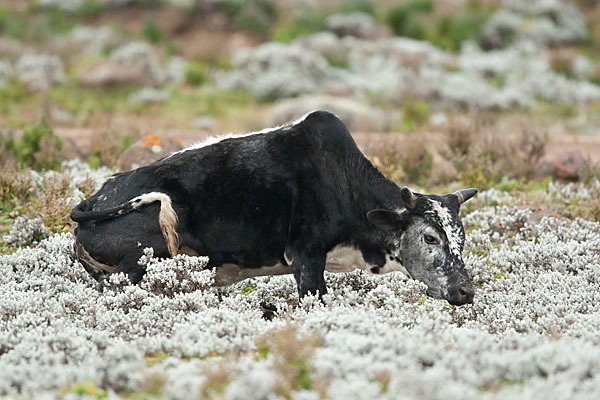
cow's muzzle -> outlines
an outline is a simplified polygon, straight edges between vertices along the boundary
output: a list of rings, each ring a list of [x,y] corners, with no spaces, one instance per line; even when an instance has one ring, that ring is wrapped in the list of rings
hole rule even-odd
[[[448,293],[447,301],[452,305],[461,306],[459,305],[469,304],[473,303],[475,292],[473,285],[469,284],[463,284],[463,285],[450,289]]]

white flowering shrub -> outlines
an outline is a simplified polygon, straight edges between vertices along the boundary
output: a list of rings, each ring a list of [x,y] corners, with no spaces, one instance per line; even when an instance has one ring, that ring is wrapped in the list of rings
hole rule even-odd
[[[298,46],[275,43],[266,43],[254,49],[242,49],[236,52],[231,60],[234,70],[230,73],[217,75],[217,82],[221,87],[231,90],[248,90],[256,97],[262,99],[274,99],[290,97],[319,92],[319,85],[330,77],[332,73],[325,59],[318,54],[306,50]]]
[[[134,65],[138,67],[154,80],[155,83],[162,83],[165,79],[165,74],[160,65],[157,57],[151,45],[143,42],[130,42],[116,49],[111,53],[110,58],[111,60],[121,64]]]
[[[55,235],[0,259],[0,395],[44,398],[105,396],[116,399],[135,393],[146,393],[157,398],[300,399],[332,398],[497,399],[530,399],[540,395],[580,399],[597,398],[600,394],[600,252],[600,223],[585,220],[547,217],[536,220],[534,211],[513,196],[490,190],[475,199],[462,218],[467,232],[464,254],[465,264],[478,288],[474,303],[457,308],[426,296],[426,286],[397,273],[380,276],[361,271],[326,275],[329,289],[322,302],[310,295],[298,305],[296,284],[292,276],[256,278],[223,288],[213,288],[214,271],[206,270],[207,258],[178,256],[173,259],[157,259],[150,248],[139,261],[148,271],[139,285],[131,285],[124,274],[112,274],[104,294],[95,291],[95,281],[73,259],[73,237],[69,234]],[[538,195],[540,201],[557,202],[584,194],[581,188],[553,183]],[[275,310],[271,320],[263,318],[264,307]]]
[[[85,0],[37,0],[38,4],[43,7],[49,7],[56,8],[62,11],[73,12],[80,8],[83,4]]]
[[[62,61],[57,55],[37,54],[24,54],[17,62],[15,66],[15,73],[19,80],[28,87],[31,91],[48,91],[54,86],[66,83],[67,78]]]
[[[168,91],[157,89],[150,87],[146,87],[130,94],[127,100],[129,104],[134,106],[144,104],[162,103],[167,100],[170,94]]]
[[[181,57],[173,57],[168,60],[165,66],[164,70],[165,74],[165,80],[170,83],[178,84],[184,81],[186,69],[188,65],[187,61]]]
[[[501,8],[491,16],[484,26],[483,33],[484,40],[490,45],[497,47],[502,47],[515,41],[531,41],[543,45],[569,44],[584,41],[587,37],[587,30],[584,16],[572,2],[565,0],[536,0],[524,2],[517,0],[503,0]]]
[[[76,193],[77,186],[89,178],[95,182],[97,191],[100,188],[107,178],[111,176],[114,173],[110,169],[104,166],[95,169],[90,167],[89,164],[82,162],[77,159],[62,161],[61,166],[62,170],[70,176],[71,180],[71,187]]]
[[[354,15],[333,15],[326,21],[332,31],[340,31],[339,36],[331,32],[323,32],[299,38],[289,44],[269,43],[250,49],[241,49],[234,53],[231,71],[217,73],[216,84],[225,89],[247,90],[255,97],[268,100],[328,93],[344,94],[362,101],[376,99],[398,102],[417,96],[457,108],[502,110],[507,109],[531,109],[540,99],[547,102],[580,106],[600,99],[600,87],[586,80],[586,75],[591,73],[590,61],[580,55],[578,63],[579,79],[569,79],[553,71],[545,55],[551,43],[577,40],[580,34],[576,23],[558,11],[557,5],[561,1],[552,1],[546,12],[535,9],[532,13],[557,18],[558,23],[565,23],[565,29],[554,38],[513,40],[514,32],[506,30],[526,25],[527,16],[518,19],[514,11],[500,10],[484,30],[488,33],[488,43],[495,43],[494,35],[506,35],[501,39],[512,45],[498,45],[501,49],[485,52],[472,43],[465,43],[457,56],[447,53],[427,42],[400,37],[371,39],[359,34],[343,35],[342,31],[359,29],[358,22],[353,28]],[[535,2],[543,10],[544,2]]]
[[[6,243],[12,246],[21,246],[35,242],[48,236],[48,233],[43,223],[40,218],[30,219],[19,216],[14,222],[9,234],[4,236],[3,239]]]
[[[107,26],[95,27],[77,25],[68,35],[68,40],[71,43],[82,51],[85,56],[97,56],[119,43],[119,35],[114,30]]]
[[[215,270],[203,270],[208,262],[208,257],[193,257],[180,254],[171,259],[162,260],[154,258],[152,249],[148,248],[138,263],[146,268],[146,274],[141,285],[147,291],[165,296],[172,296],[176,293],[186,293],[209,289],[214,283]]]

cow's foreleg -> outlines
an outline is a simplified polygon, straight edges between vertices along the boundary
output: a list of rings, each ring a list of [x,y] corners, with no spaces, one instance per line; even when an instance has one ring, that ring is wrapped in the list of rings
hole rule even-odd
[[[321,297],[326,293],[326,283],[324,278],[325,262],[326,256],[324,255],[313,256],[301,255],[291,256],[291,262],[293,273],[297,284],[300,300],[307,294],[312,294]]]

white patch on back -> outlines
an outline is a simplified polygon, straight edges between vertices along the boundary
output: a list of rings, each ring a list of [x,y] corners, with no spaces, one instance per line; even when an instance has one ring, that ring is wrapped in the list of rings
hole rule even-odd
[[[205,140],[201,141],[179,151],[170,154],[167,158],[169,158],[175,155],[191,150],[199,149],[205,147],[215,144],[228,139],[235,138],[239,138],[263,134],[271,132],[282,129],[288,129],[293,127],[304,121],[308,115],[315,111],[311,111],[300,118],[290,123],[270,128],[266,128],[262,130],[254,132],[241,134],[237,134],[231,133],[222,135],[214,136],[208,136]]]
[[[429,199],[432,209],[431,211],[426,211],[426,213],[435,213],[439,218],[442,229],[446,235],[448,241],[450,252],[456,256],[461,258],[460,239],[460,230],[458,224],[453,224],[451,215],[448,209],[435,200]]]

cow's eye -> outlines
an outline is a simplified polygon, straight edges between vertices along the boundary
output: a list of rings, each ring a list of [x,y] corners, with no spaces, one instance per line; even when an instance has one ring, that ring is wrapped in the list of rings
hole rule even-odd
[[[428,234],[425,234],[424,237],[425,242],[428,244],[437,244],[437,238]]]

